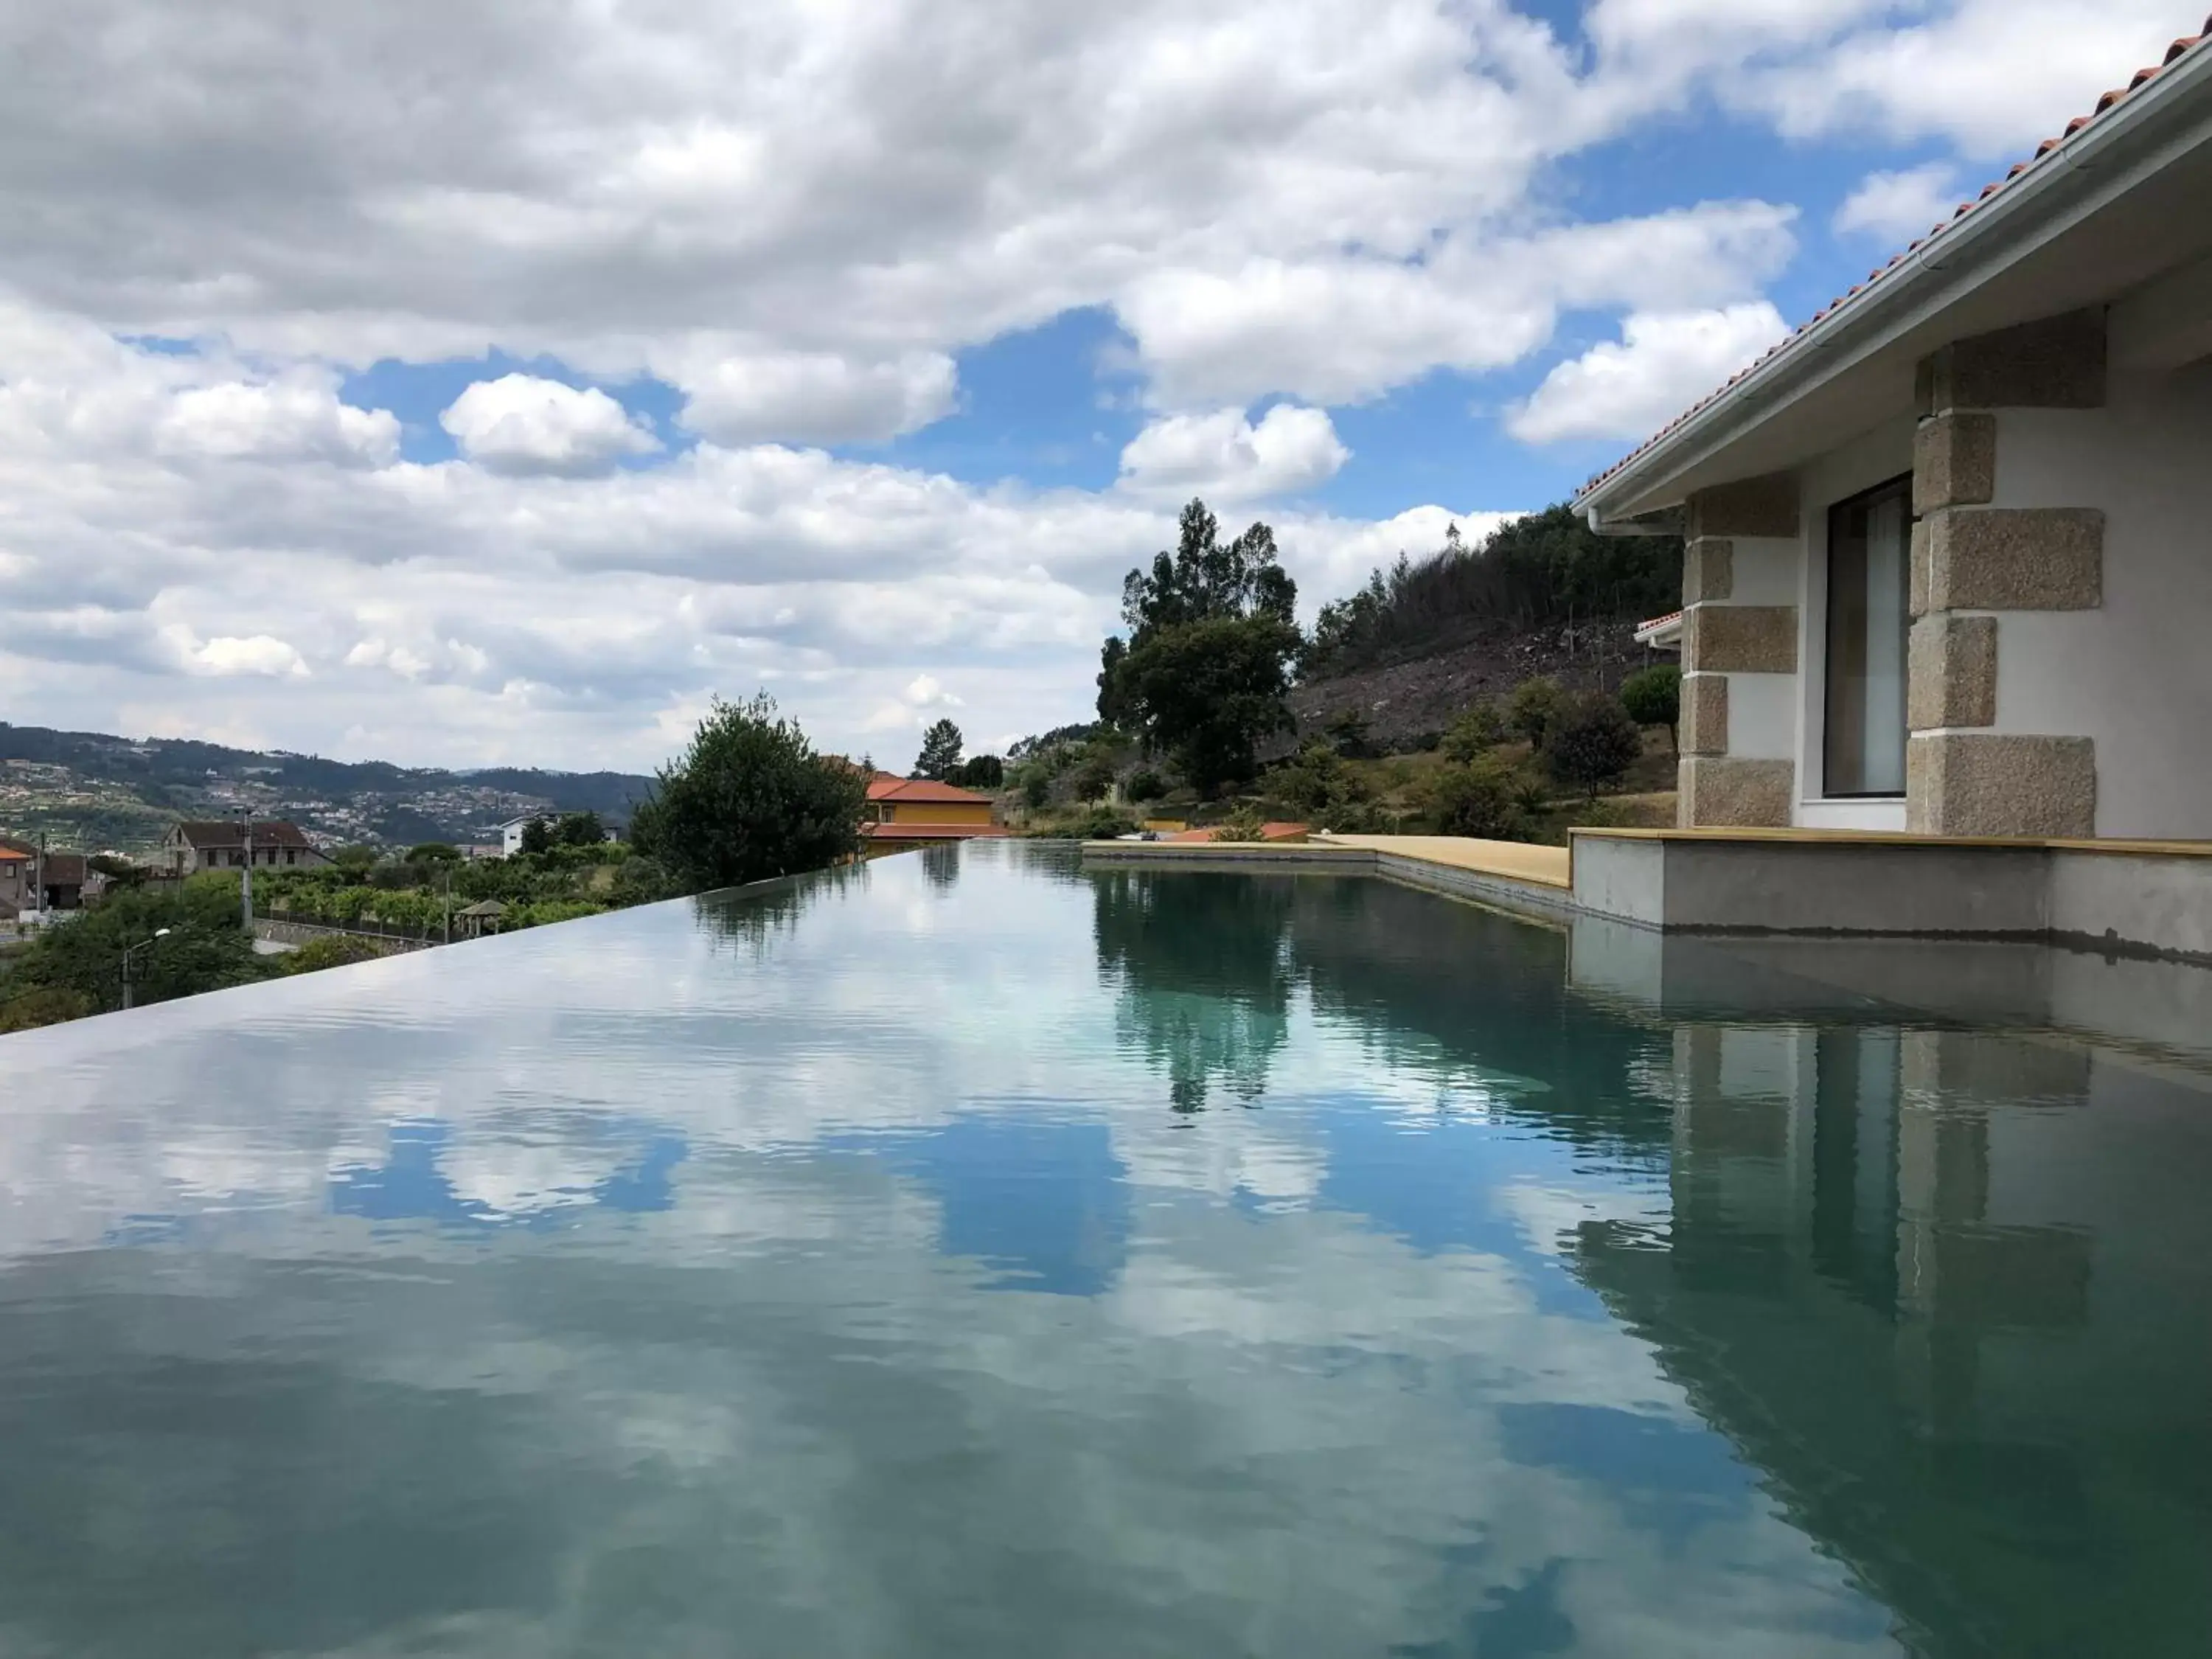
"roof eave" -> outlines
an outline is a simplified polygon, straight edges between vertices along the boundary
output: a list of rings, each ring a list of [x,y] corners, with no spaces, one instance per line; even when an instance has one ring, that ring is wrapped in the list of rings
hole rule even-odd
[[[1929,323],[2075,220],[2120,197],[2135,184],[2194,148],[2186,135],[2212,133],[2212,102],[2174,138],[2158,143],[2159,130],[2186,100],[2212,89],[2212,51],[2196,51],[2179,58],[2102,115],[2079,126],[1961,216],[1946,223],[1814,319],[1778,349],[1572,498],[1572,506],[1600,532],[1638,533],[1640,520],[1680,503],[1668,486],[1811,391],[1848,374],[1869,356]]]

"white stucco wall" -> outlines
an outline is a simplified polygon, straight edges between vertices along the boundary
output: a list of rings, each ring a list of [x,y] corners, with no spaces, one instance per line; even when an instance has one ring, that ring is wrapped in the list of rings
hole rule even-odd
[[[2171,838],[2212,837],[2212,360],[2170,374],[2115,371],[2105,409],[2087,411],[2008,410],[1999,412],[1995,506],[2099,507],[2106,514],[2102,608],[2092,611],[2000,614],[1996,732],[2087,736],[2095,740],[2098,777],[2097,834],[2106,836]]]

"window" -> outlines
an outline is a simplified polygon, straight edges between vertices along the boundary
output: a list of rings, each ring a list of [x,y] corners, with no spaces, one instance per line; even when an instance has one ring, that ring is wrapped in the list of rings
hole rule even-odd
[[[1895,480],[1834,506],[1829,514],[1824,743],[1824,793],[1830,797],[1901,795],[1905,790],[1906,645],[1908,617],[1910,478]]]

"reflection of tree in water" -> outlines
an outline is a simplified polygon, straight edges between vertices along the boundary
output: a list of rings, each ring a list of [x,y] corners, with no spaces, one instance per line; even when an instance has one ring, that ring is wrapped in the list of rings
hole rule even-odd
[[[962,865],[962,846],[958,842],[923,846],[919,853],[924,873],[933,888],[942,890],[955,887],[959,880]]]
[[[1379,880],[1310,881],[1296,885],[1287,931],[1289,965],[1308,986],[1318,1016],[1356,1024],[1387,1065],[1395,1053],[1421,1049],[1431,1068],[1438,1059],[1506,1082],[1498,1095],[1560,1139],[1649,1156],[1663,1153],[1670,1130],[1667,1102],[1655,1095],[1648,1079],[1668,1074],[1672,1055],[1665,1036],[1621,1019],[1569,990],[1565,936],[1551,929]],[[1509,1080],[1528,1079],[1543,1086],[1520,1096]]]
[[[701,896],[695,901],[698,925],[714,939],[748,946],[757,957],[766,955],[775,940],[794,933],[799,917],[820,901],[868,880],[865,864],[854,864]]]
[[[1283,930],[1291,908],[1289,881],[1242,876],[1109,870],[1094,872],[1094,935],[1102,972],[1118,985],[1117,1036],[1167,1073],[1173,1107],[1182,1113],[1201,1109],[1216,1083],[1234,1099],[1251,1103],[1265,1092],[1269,1060],[1285,1037],[1291,976],[1282,950]]]

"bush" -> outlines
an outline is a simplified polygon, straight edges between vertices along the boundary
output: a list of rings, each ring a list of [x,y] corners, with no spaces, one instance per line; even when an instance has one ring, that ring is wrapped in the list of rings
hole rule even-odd
[[[1553,777],[1594,797],[1602,788],[1620,782],[1642,752],[1641,729],[1618,697],[1601,692],[1589,692],[1565,700],[1549,720],[1542,752]]]
[[[1486,701],[1473,706],[1459,715],[1443,735],[1440,746],[1448,761],[1466,764],[1504,741],[1508,734],[1505,720],[1494,702]]]
[[[1052,773],[1040,767],[1028,769],[1023,777],[1021,793],[1024,804],[1032,811],[1043,809],[1049,799]]]
[[[1528,839],[1528,823],[1519,801],[1515,774],[1495,756],[1486,756],[1471,763],[1452,763],[1438,769],[1427,783],[1426,805],[1439,833],[1483,839],[1515,841]]]
[[[1235,811],[1213,829],[1211,839],[1217,842],[1258,842],[1262,839],[1264,820],[1257,808],[1248,803],[1238,805]]]
[[[1664,726],[1668,731],[1670,749],[1678,750],[1677,729],[1680,715],[1680,669],[1672,664],[1650,666],[1628,677],[1620,686],[1620,698],[1631,717],[1642,726]]]
[[[1510,696],[1504,712],[1505,725],[1516,734],[1526,740],[1534,748],[1541,748],[1552,720],[1565,699],[1565,694],[1555,680],[1540,676],[1524,682]]]
[[[1374,834],[1388,832],[1391,827],[1382,808],[1372,800],[1360,799],[1330,804],[1315,817],[1315,828],[1340,834]]]
[[[631,842],[639,853],[653,859],[689,890],[704,890],[824,867],[857,853],[866,788],[865,775],[847,763],[819,757],[795,721],[780,717],[772,699],[764,692],[743,704],[716,701],[683,756],[659,773],[653,795],[635,811]]]
[[[1367,716],[1356,709],[1347,709],[1334,718],[1328,726],[1328,735],[1336,754],[1346,759],[1373,758],[1375,750]]]
[[[1126,799],[1133,803],[1158,800],[1167,793],[1165,781],[1158,773],[1148,768],[1139,768],[1126,782],[1123,792]]]
[[[1133,816],[1115,807],[1101,805],[1090,809],[1070,823],[1066,833],[1080,840],[1109,840],[1135,832],[1141,827]]]
[[[1269,793],[1290,809],[1307,817],[1365,800],[1371,793],[1334,750],[1317,742],[1308,746],[1296,760],[1280,764],[1267,778]]]
[[[359,937],[338,935],[317,938],[281,959],[283,973],[297,975],[376,959],[381,953],[368,939]]]
[[[407,863],[418,865],[460,862],[461,855],[458,849],[449,844],[427,842],[411,848],[406,854]]]

